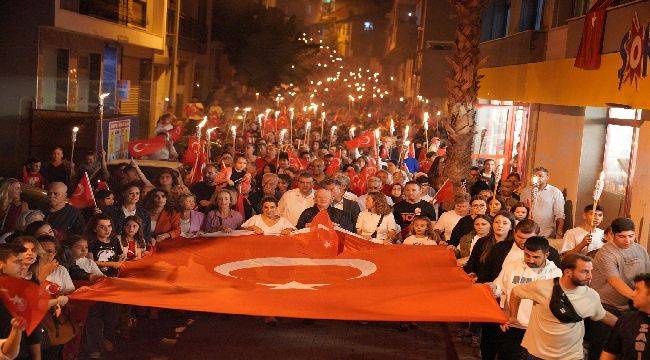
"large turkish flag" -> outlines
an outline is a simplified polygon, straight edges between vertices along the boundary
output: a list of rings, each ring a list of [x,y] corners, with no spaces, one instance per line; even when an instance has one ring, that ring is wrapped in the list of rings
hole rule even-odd
[[[86,289],[76,291],[71,298],[196,311],[239,314],[323,319],[396,321],[493,322],[502,323],[506,320],[486,285],[473,283],[458,265],[452,253],[443,246],[379,245],[338,230],[334,240],[328,230],[318,228],[287,236],[267,236],[249,235],[208,238],[179,239],[161,244],[161,250],[138,261],[127,262],[119,278],[108,278]]]

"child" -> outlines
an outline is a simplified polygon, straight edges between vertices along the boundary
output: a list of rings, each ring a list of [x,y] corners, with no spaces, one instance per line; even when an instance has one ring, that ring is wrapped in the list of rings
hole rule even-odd
[[[34,187],[43,189],[45,185],[45,180],[43,176],[40,171],[41,169],[41,161],[36,158],[31,158],[26,161],[23,170],[23,182],[30,185]]]
[[[528,218],[529,212],[529,208],[522,202],[518,202],[511,207],[511,212],[513,215],[515,219],[515,225],[519,223],[521,221]]]
[[[174,127],[172,123],[172,118],[171,114],[163,114],[159,119],[156,125],[156,127],[154,131],[155,135],[168,135],[168,134]]]
[[[142,230],[142,221],[137,215],[133,215],[126,218],[122,229],[119,235],[117,235],[122,247],[122,256],[121,260],[124,261],[138,260],[147,254],[146,247]]]
[[[423,216],[415,216],[412,222],[410,229],[410,235],[403,242],[403,244],[408,245],[437,245],[437,242],[433,238],[433,229],[430,221],[427,217]]]
[[[604,236],[604,231],[597,227],[602,223],[603,217],[603,209],[598,205],[594,211],[593,204],[589,204],[584,208],[583,217],[583,221],[580,226],[567,230],[563,238],[563,245],[561,251],[563,255],[574,253],[579,253],[586,254],[590,252],[601,248],[604,244],[603,240]]]
[[[84,272],[76,272],[77,276],[73,276],[73,280],[87,280],[94,282],[104,277],[105,276],[94,261],[88,257],[88,241],[83,236],[75,235],[67,239],[66,243],[70,249],[75,265]]]

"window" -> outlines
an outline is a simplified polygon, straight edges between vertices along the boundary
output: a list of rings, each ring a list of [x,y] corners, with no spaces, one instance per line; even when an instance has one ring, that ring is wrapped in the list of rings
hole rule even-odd
[[[519,27],[519,31],[536,30],[541,30],[541,20],[543,8],[543,0],[522,0],[521,7],[521,13]]]
[[[507,35],[509,25],[510,11],[510,0],[495,0],[489,4],[484,11],[483,16],[481,39],[481,41],[486,41],[504,37]]]

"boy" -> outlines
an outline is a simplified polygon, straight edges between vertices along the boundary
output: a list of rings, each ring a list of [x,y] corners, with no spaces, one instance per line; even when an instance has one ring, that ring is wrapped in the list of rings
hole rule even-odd
[[[597,227],[603,222],[603,208],[598,205],[594,211],[592,203],[584,208],[583,221],[580,226],[570,229],[564,234],[561,252],[564,256],[573,253],[579,253],[586,254],[592,251],[600,249],[603,245],[604,231]],[[594,227],[592,231],[592,222]]]

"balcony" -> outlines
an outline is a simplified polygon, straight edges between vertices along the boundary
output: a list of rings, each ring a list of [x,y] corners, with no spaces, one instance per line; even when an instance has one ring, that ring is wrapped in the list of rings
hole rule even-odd
[[[207,49],[208,33],[207,25],[193,18],[187,17],[181,14],[179,22],[179,46],[180,50],[185,51],[205,54]],[[169,45],[173,43],[173,37],[175,33],[175,11],[170,9],[167,14],[167,32]]]
[[[544,60],[546,51],[547,35],[546,31],[528,30],[505,37],[484,42],[480,44],[480,56],[487,59],[481,67],[494,67],[539,62]]]
[[[122,0],[61,0],[61,8],[70,11],[123,25],[129,25],[146,28],[147,24],[146,19],[146,0],[130,0],[126,1]]]

